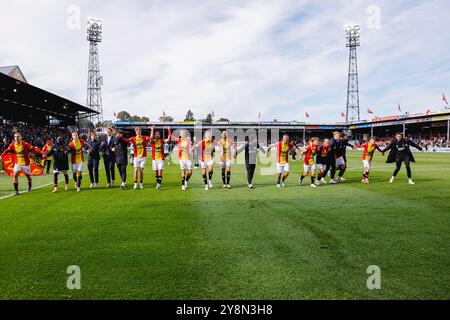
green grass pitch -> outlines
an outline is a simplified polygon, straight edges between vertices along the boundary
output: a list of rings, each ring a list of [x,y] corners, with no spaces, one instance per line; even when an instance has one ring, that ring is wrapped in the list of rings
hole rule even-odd
[[[413,177],[417,184],[413,187],[407,184],[404,168],[393,185],[388,183],[394,167],[384,163],[385,158],[376,153],[370,185],[360,184],[362,165],[360,152],[350,152],[347,180],[344,184],[313,189],[308,185],[298,186],[299,161],[291,166],[292,174],[285,189],[276,189],[273,175],[256,175],[254,191],[246,188],[244,165],[235,165],[232,169],[232,190],[222,190],[219,168],[214,175],[214,190],[204,191],[199,170],[195,170],[188,191],[181,192],[178,165],[166,166],[163,189],[155,190],[149,160],[146,171],[146,186],[145,190],[88,189],[88,177],[84,175],[82,192],[78,194],[73,190],[53,195],[49,186],[34,190],[30,193],[0,200],[0,299],[406,299],[450,299],[450,154],[416,153],[417,163],[413,165]],[[81,269],[81,290],[68,290],[66,267],[77,264]],[[378,265],[381,269],[381,290],[369,290],[366,286],[369,265]],[[10,177],[0,176],[0,197],[11,193]],[[51,183],[51,176],[34,178],[34,187]],[[100,187],[106,184],[102,172]],[[21,177],[21,187],[25,187],[25,180]]]

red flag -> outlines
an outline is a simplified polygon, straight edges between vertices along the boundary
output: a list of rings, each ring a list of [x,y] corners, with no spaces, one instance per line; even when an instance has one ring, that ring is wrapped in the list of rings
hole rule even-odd
[[[429,108],[426,112],[426,115],[428,115],[432,112],[431,111]]]
[[[346,116],[344,112],[341,112],[341,117],[345,118]]]
[[[163,112],[163,116],[166,117],[166,114],[164,110]]]
[[[448,105],[448,101],[444,93],[442,98],[446,105]]]
[[[16,155],[14,154],[7,154],[2,157],[3,166],[5,173],[9,176],[13,176],[14,174],[14,170],[13,172],[15,162],[16,160]],[[39,166],[35,159],[31,157],[30,158],[30,174],[33,176],[38,176],[43,174],[43,167]],[[21,170],[19,175],[23,176],[25,175],[23,171],[24,170]]]
[[[400,113],[402,111],[401,108],[400,104],[398,104],[398,109]]]
[[[306,118],[309,118],[310,116],[308,112],[305,113]]]
[[[258,119],[262,118],[261,117],[261,112],[259,112]]]
[[[211,111],[212,118],[213,117],[215,117],[214,111]]]
[[[369,114],[373,114],[374,113],[369,107],[367,110],[368,115]]]
[[[114,117],[117,117],[117,115],[115,111],[114,112]]]

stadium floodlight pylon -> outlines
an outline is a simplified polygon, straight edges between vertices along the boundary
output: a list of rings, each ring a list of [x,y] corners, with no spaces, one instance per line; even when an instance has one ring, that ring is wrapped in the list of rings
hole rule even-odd
[[[346,47],[350,48],[349,55],[348,84],[347,91],[346,119],[346,124],[356,121],[360,121],[359,91],[358,69],[357,62],[357,47],[360,46],[360,25],[350,24],[345,26],[346,38]]]
[[[91,122],[95,125],[98,123],[103,121],[103,114],[101,90],[103,83],[103,78],[100,74],[99,56],[98,49],[98,45],[102,40],[102,33],[103,21],[95,18],[88,18],[87,27],[87,39],[89,42],[89,56],[88,73],[87,96],[87,101],[86,106],[98,112],[99,113],[91,117]]]

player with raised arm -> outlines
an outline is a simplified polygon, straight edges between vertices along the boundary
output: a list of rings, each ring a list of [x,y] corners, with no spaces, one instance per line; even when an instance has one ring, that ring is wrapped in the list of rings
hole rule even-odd
[[[362,157],[363,163],[363,176],[361,182],[367,184],[369,184],[369,175],[371,167],[371,165],[375,151],[376,149],[384,155],[384,153],[376,143],[375,137],[371,137],[366,143],[360,146],[355,146],[358,148],[363,148],[363,153]]]
[[[276,148],[277,150],[276,160],[277,178],[277,188],[285,187],[285,182],[288,177],[290,173],[289,158],[289,153],[293,148],[298,155],[299,151],[298,149],[294,144],[290,142],[289,134],[284,134],[282,140],[270,145],[268,151],[272,148]]]
[[[303,174],[300,177],[300,184],[302,184],[305,177],[311,174],[311,187],[316,188],[315,180],[316,174],[316,170],[315,155],[321,150],[318,145],[319,139],[320,138],[314,137],[310,139],[308,146],[306,146],[302,152],[304,168]]]
[[[222,173],[223,188],[231,188],[230,182],[231,178],[231,163],[233,158],[234,160],[233,150],[235,143],[229,139],[227,131],[224,130],[221,135],[221,139],[217,143],[220,148],[220,165]]]
[[[155,174],[156,185],[156,189],[160,189],[162,184],[165,159],[164,145],[169,142],[172,138],[170,126],[168,129],[169,135],[167,139],[162,139],[160,131],[154,132],[154,125],[151,129],[150,142],[152,150],[152,168]]]
[[[138,177],[139,179],[139,188],[143,189],[144,170],[146,162],[147,152],[146,148],[147,146],[147,142],[150,141],[150,137],[142,135],[141,128],[137,127],[135,129],[135,136],[128,139],[123,137],[119,138],[123,141],[127,143],[131,143],[133,147],[134,153],[133,159],[134,173],[134,185],[133,189],[138,189]]]
[[[411,186],[415,184],[412,179],[411,169],[410,166],[410,162],[415,162],[414,157],[410,149],[410,145],[419,150],[423,151],[422,147],[421,147],[409,139],[405,139],[402,133],[397,133],[395,137],[391,142],[387,148],[383,149],[383,153],[390,150],[386,163],[396,163],[396,168],[389,182],[393,183],[395,178],[400,170],[403,162],[405,163],[408,178],[408,182]]]
[[[9,153],[15,154],[15,160],[13,172],[13,184],[15,192],[15,196],[19,196],[19,187],[18,178],[21,171],[23,171],[28,181],[28,187],[27,191],[30,192],[32,188],[32,181],[30,169],[31,165],[30,157],[30,153],[34,152],[42,155],[43,154],[41,150],[22,140],[22,135],[17,131],[14,135],[14,141],[4,151],[0,156],[0,160],[5,155]]]
[[[182,129],[180,131],[180,136],[177,138],[172,136],[172,140],[176,142],[178,150],[178,158],[180,167],[182,187],[183,192],[188,188],[188,182],[192,175],[192,145],[191,138],[187,137],[186,130]]]
[[[69,144],[69,148],[71,153],[71,158],[73,177],[75,184],[76,192],[80,192],[81,188],[82,178],[82,174],[84,163],[84,148],[86,147],[91,151],[91,146],[87,144],[84,140],[79,138],[79,134],[77,130],[72,133],[72,140]]]
[[[206,131],[204,135],[204,139],[198,142],[197,146],[200,151],[200,162],[205,189],[206,191],[213,188],[212,180],[214,171],[213,165],[214,167],[213,151],[217,143],[212,140],[211,131]]]

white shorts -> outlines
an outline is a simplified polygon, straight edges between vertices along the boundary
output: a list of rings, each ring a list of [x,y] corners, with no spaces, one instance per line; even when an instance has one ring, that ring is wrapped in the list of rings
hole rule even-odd
[[[144,168],[146,163],[146,158],[144,157],[134,157],[134,167],[137,168]]]
[[[228,161],[222,161],[220,162],[220,166],[222,169],[231,167],[231,160],[226,160]]]
[[[82,162],[78,163],[73,163],[72,166],[72,171],[75,172],[79,172],[83,171],[83,169],[84,163]]]
[[[326,170],[327,166],[328,165],[322,164],[317,164],[317,169],[322,171],[325,170]]]
[[[370,170],[371,166],[371,161],[367,160],[363,160],[363,163],[364,169],[369,170]]]
[[[20,172],[22,169],[23,171],[26,175],[28,175],[30,174],[30,165],[23,166],[21,165],[15,164],[13,170],[14,173]]]
[[[207,161],[201,161],[201,168],[204,169],[209,168],[207,167],[212,167],[214,164],[214,160],[209,160]]]
[[[305,174],[307,172],[314,171],[316,170],[316,166],[315,164],[309,165],[304,164],[304,170]]]
[[[179,160],[180,168],[182,170],[191,170],[192,168],[192,164],[191,160]]]
[[[345,161],[343,157],[340,157],[336,159],[336,167],[343,165],[346,165]]]
[[[153,171],[164,170],[164,164],[165,164],[164,160],[152,160],[152,165]]]
[[[277,169],[277,173],[280,174],[284,172],[282,171],[286,172],[289,172],[290,170],[290,168],[289,163],[282,164],[278,163],[276,165]]]

